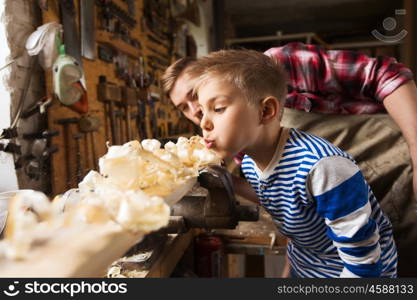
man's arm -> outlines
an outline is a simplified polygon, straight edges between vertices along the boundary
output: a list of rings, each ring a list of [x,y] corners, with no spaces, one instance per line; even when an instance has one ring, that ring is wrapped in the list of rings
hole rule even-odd
[[[413,167],[413,184],[414,194],[417,200],[417,89],[414,81],[411,80],[402,85],[384,99],[383,104],[390,115],[400,128],[405,139],[408,145]]]

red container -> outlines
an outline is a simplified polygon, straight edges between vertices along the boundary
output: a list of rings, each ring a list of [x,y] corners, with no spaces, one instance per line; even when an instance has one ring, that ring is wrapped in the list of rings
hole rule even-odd
[[[223,243],[220,237],[218,236],[207,234],[201,234],[195,238],[195,243],[194,247],[195,253],[195,271],[198,277],[215,277],[219,278],[223,276],[222,271],[223,267],[224,255]]]

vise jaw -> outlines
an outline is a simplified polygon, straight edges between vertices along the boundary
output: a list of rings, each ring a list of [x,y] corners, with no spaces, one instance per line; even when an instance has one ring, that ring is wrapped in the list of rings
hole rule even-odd
[[[235,198],[231,176],[226,169],[219,166],[211,166],[201,170],[198,179],[200,186],[194,188],[171,208],[171,215],[169,223],[162,231],[168,233],[183,233],[192,228],[219,229],[235,229],[239,221],[258,221],[259,217],[259,207],[255,205],[247,206],[239,205]]]

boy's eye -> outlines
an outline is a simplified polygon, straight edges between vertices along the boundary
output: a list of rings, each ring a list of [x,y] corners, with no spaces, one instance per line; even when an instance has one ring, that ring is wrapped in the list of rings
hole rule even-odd
[[[227,108],[225,107],[217,107],[219,108],[214,108],[214,112],[218,113],[222,112]]]

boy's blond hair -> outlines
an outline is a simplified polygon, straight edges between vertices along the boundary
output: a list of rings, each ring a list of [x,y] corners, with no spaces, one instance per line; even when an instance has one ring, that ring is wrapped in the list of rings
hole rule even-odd
[[[185,72],[193,77],[199,78],[195,81],[194,92],[198,94],[198,89],[212,78],[217,77],[228,82],[238,88],[245,97],[251,103],[256,103],[264,97],[273,96],[279,100],[282,107],[287,94],[286,75],[283,69],[278,62],[260,52],[252,50],[221,50],[200,58],[189,67]]]
[[[186,57],[179,59],[170,65],[166,70],[162,76],[161,80],[162,82],[162,86],[165,93],[168,97],[172,90],[178,78],[184,71],[187,68],[191,65],[196,61],[196,59],[191,57]]]

